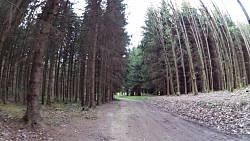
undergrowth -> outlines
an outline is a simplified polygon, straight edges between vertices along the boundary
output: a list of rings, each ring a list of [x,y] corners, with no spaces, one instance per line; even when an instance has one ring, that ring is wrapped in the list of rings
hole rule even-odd
[[[4,104],[6,105],[0,104],[0,115],[4,116],[5,115],[11,116],[14,117],[22,117],[24,115],[25,109],[26,107],[22,105],[14,104]]]

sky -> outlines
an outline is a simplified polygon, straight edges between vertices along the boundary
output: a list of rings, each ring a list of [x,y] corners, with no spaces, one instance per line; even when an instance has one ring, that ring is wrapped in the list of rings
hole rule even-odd
[[[144,24],[146,12],[148,7],[154,6],[155,7],[159,6],[162,0],[123,0],[125,1],[123,2],[127,4],[126,10],[127,16],[126,16],[128,24],[126,27],[128,34],[132,36],[130,48],[135,47],[140,44],[141,38],[142,40],[142,35],[143,29],[141,28]],[[218,6],[223,9],[225,9],[226,8],[228,12],[231,16],[235,22],[242,22],[247,23],[247,21],[244,14],[241,9],[237,1],[238,0],[212,0]],[[83,10],[85,6],[84,0],[72,0],[77,3],[75,6],[76,9],[80,9]],[[241,0],[242,3],[245,7],[248,13],[250,14],[250,0]],[[190,2],[193,6],[195,6],[199,5],[198,2],[200,0],[185,0]],[[180,4],[182,0],[173,0],[171,1],[175,1]],[[205,3],[209,4],[210,0],[203,0]]]
[[[128,24],[126,27],[127,30],[129,35],[132,35],[130,48],[131,47],[136,47],[140,42],[142,38],[142,33],[143,31],[141,27],[144,25],[145,18],[146,12],[148,7],[160,5],[161,0],[124,0],[125,3],[127,3],[127,7],[126,11],[127,15],[127,20]]]

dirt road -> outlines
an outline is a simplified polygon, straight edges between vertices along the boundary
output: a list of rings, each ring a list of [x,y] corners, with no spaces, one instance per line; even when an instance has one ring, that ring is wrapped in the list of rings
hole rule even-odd
[[[71,140],[78,141],[76,140],[83,141],[247,141],[247,139],[242,139],[224,134],[181,119],[154,107],[151,105],[143,101],[123,100],[119,101],[115,101],[110,104],[105,105],[98,109],[97,119],[93,120],[79,120],[73,121],[67,125],[60,127],[59,131],[54,138],[56,140],[60,140],[67,141]]]

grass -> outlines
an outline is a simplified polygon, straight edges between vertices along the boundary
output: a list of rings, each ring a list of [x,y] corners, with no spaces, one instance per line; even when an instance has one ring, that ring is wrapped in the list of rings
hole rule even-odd
[[[89,111],[82,111],[82,108],[80,103],[51,103],[51,105],[50,106],[46,105],[40,105],[40,111],[41,115],[44,120],[44,124],[47,125],[55,126],[56,127],[61,125],[67,123],[74,118],[80,119],[84,118],[85,119],[95,120],[97,118],[97,114],[94,109],[89,109]],[[11,103],[5,104],[7,105],[0,104],[0,123],[2,118],[7,119],[12,122],[13,120],[20,119],[22,118],[26,110],[26,105],[17,104]],[[0,130],[1,132],[1,127]]]
[[[42,116],[45,120],[44,119],[45,124],[57,127],[68,122],[74,118],[84,118],[87,114],[84,112],[82,112],[82,108],[80,104],[81,103],[72,103],[68,102],[70,103],[51,103],[51,105],[41,105],[41,112]]]
[[[25,111],[25,106],[21,105],[13,104],[8,104],[4,105],[0,104],[0,115],[7,115],[15,117],[19,117],[23,116],[23,115]]]
[[[70,103],[66,104],[62,103],[53,103],[49,106],[45,105],[40,105],[41,114],[42,113],[46,113],[52,114],[58,112],[63,112],[74,111],[74,113],[80,113],[80,112],[82,108],[80,104],[81,103]],[[13,103],[9,103],[5,105],[4,104],[0,104],[0,116],[4,116],[7,115],[13,117],[19,117],[19,118],[23,116],[26,110],[26,105],[17,104]]]
[[[48,111],[49,108],[49,110],[58,111],[66,111],[71,109],[80,110],[81,110],[82,107],[81,107],[80,103],[67,103],[69,104],[61,103],[51,103],[51,105],[47,106],[49,105],[41,105],[41,110],[44,111]]]
[[[115,99],[121,99],[134,100],[145,100],[151,97],[154,97],[150,95],[136,96],[129,96],[119,95],[115,95]]]

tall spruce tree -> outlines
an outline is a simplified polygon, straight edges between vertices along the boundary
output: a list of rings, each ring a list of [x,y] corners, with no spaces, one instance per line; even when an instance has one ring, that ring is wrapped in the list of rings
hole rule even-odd
[[[33,38],[37,41],[35,41],[35,46],[34,53],[31,70],[30,77],[30,83],[29,90],[27,96],[27,108],[25,114],[23,118],[26,122],[33,127],[35,127],[38,125],[42,118],[40,113],[38,97],[40,92],[40,76],[42,73],[43,60],[44,58],[46,47],[48,39],[51,26],[51,23],[57,10],[60,0],[49,0],[46,4],[43,10],[41,17],[41,21],[37,22],[37,33],[35,33],[35,37]]]

